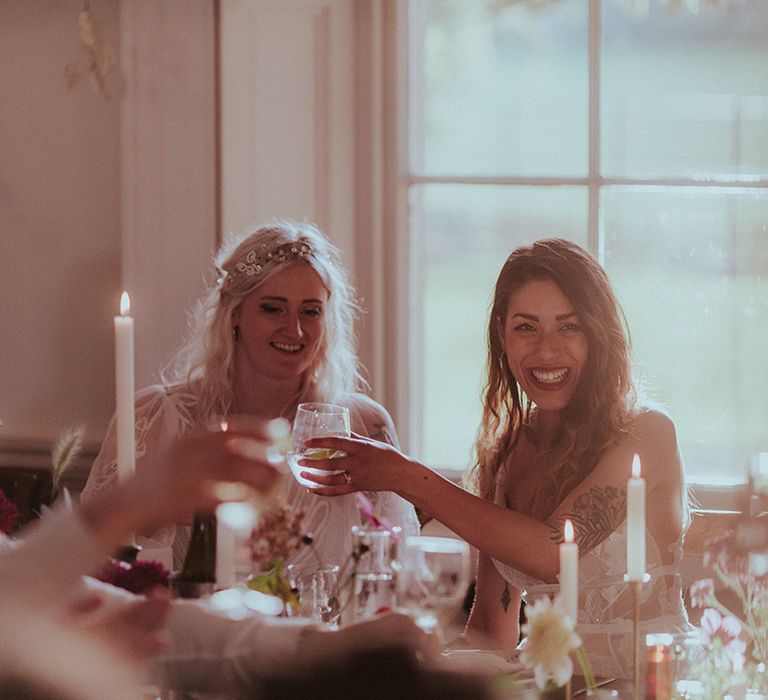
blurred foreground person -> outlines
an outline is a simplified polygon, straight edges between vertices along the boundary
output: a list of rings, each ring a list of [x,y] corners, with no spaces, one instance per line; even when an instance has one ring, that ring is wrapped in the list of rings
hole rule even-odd
[[[264,494],[273,490],[280,475],[266,457],[270,446],[267,423],[245,416],[231,416],[228,432],[192,431],[174,443],[152,470],[145,470],[75,510],[57,510],[36,523],[17,542],[4,544],[0,557],[0,697],[93,698],[140,698],[147,680],[145,660],[165,648],[164,661],[186,663],[174,668],[179,682],[196,682],[195,671],[203,661],[220,669],[222,682],[236,685],[244,679],[294,669],[358,649],[401,645],[415,653],[430,657],[433,644],[410,619],[397,615],[385,616],[332,633],[302,621],[255,616],[242,620],[225,619],[189,601],[172,602],[166,595],[136,596],[82,576],[99,569],[108,555],[134,532],[157,527],[184,513],[215,508],[220,501],[216,484],[239,481]]]

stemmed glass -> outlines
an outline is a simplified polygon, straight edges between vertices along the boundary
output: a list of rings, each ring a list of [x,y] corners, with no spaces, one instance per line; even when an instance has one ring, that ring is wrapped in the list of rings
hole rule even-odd
[[[454,538],[419,536],[406,537],[399,550],[400,569],[397,579],[397,605],[413,616],[416,623],[424,630],[442,635],[441,622],[464,598],[470,582],[470,549],[466,542]]]
[[[331,459],[344,456],[343,452],[335,450],[313,448],[309,449],[304,445],[308,439],[319,437],[350,437],[350,418],[348,409],[339,405],[320,403],[303,403],[298,406],[294,422],[290,449],[288,455],[288,463],[295,478],[302,486],[317,487],[317,484],[299,475],[302,471],[322,475],[342,473],[342,470],[336,471],[319,470],[300,465],[299,459]]]

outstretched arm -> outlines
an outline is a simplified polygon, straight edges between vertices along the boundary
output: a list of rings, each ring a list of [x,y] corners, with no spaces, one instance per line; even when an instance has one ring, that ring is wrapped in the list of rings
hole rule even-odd
[[[546,522],[486,501],[467,492],[419,462],[408,458],[392,447],[364,439],[321,438],[312,441],[313,446],[333,448],[347,453],[346,457],[326,461],[322,468],[343,469],[350,474],[351,485],[346,485],[344,475],[330,475],[314,479],[321,485],[315,492],[322,495],[337,495],[355,490],[392,490],[435,517],[482,552],[542,581],[555,582],[559,568],[558,543],[562,537],[562,522],[566,518],[592,523],[592,527],[576,534],[582,554],[596,546],[621,525],[625,517],[625,491],[634,453],[640,455],[649,492],[658,500],[648,502],[649,528],[654,529],[656,520],[680,528],[682,519],[680,512],[681,474],[674,427],[667,417],[655,412],[645,412],[636,418],[632,431],[606,452],[590,475],[566,497]],[[615,505],[609,517],[602,510],[607,499]]]
[[[265,425],[260,421],[243,417],[230,420],[231,432],[191,434],[179,441],[158,469],[140,472],[124,483],[118,484],[107,493],[81,505],[77,513],[55,512],[22,538],[18,544],[0,557],[0,599],[25,601],[33,607],[44,608],[58,605],[73,589],[80,576],[94,570],[103,560],[104,555],[117,546],[130,534],[145,528],[156,527],[183,511],[213,508],[220,500],[215,485],[221,482],[241,482],[262,493],[272,487],[279,475],[265,457],[268,440]]]
[[[240,482],[259,492],[269,492],[280,475],[267,459],[266,452],[269,441],[266,423],[243,416],[235,416],[230,419],[228,432],[193,432],[178,440],[155,469],[140,471],[131,479],[98,498],[83,504],[81,508],[82,517],[106,547],[116,546],[128,533],[151,530],[166,522],[176,520],[195,510],[211,509],[221,501],[216,485],[222,482]]]

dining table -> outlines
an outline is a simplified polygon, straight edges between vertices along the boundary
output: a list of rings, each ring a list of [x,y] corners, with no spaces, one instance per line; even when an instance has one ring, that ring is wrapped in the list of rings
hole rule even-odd
[[[340,658],[335,657],[312,665],[290,662],[264,664],[261,651],[269,640],[269,633],[264,633],[264,615],[223,607],[213,598],[175,602],[213,620],[207,631],[195,633],[213,638],[224,633],[215,629],[215,619],[236,619],[238,642],[191,646],[184,652],[161,655],[153,664],[146,698],[154,700],[277,700],[299,698],[303,700],[352,697],[363,699],[416,698],[420,700],[561,700],[586,696],[587,685],[583,677],[574,674],[569,688],[543,694],[536,686],[532,671],[523,664],[519,655],[491,650],[467,648],[459,643],[446,648],[434,659],[420,660],[394,638],[391,646],[357,651]],[[600,677],[597,681],[598,691],[589,697],[608,698],[631,698],[631,685],[626,681]],[[312,620],[293,617],[288,619],[271,619],[277,626],[311,624]],[[199,624],[193,624],[197,631],[203,627]]]

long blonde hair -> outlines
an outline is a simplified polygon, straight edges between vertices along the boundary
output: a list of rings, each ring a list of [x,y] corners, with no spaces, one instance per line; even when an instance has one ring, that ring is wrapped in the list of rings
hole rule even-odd
[[[356,352],[353,325],[357,310],[354,294],[338,250],[314,224],[290,220],[275,220],[244,232],[224,243],[214,259],[219,277],[193,311],[192,331],[187,342],[162,375],[166,384],[181,384],[192,388],[197,397],[196,419],[203,422],[212,416],[226,414],[233,404],[235,343],[232,326],[232,315],[246,297],[271,276],[289,265],[299,262],[310,265],[320,276],[329,294],[324,313],[324,332],[315,362],[306,372],[294,405],[282,408],[288,412],[300,401],[338,401],[350,393],[365,387]]]
[[[476,460],[471,475],[481,496],[493,500],[498,474],[510,452],[518,442],[522,430],[535,420],[535,412],[508,366],[500,338],[510,297],[523,285],[533,280],[550,280],[556,284],[573,305],[588,341],[587,363],[573,397],[562,413],[562,422],[552,446],[544,454],[544,474],[537,487],[531,514],[543,518],[548,517],[567,494],[594,468],[605,449],[626,432],[635,402],[635,392],[631,377],[629,335],[624,315],[603,269],[586,251],[570,241],[552,238],[515,249],[503,265],[496,283],[488,327],[487,381],[484,390],[483,414],[475,447]]]

